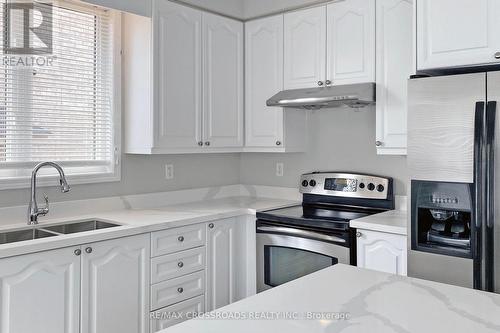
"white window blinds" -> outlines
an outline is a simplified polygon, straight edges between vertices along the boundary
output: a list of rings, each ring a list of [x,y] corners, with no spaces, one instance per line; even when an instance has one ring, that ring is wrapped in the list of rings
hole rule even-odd
[[[63,165],[69,175],[112,174],[116,167],[115,159],[114,98],[114,53],[112,19],[109,11],[93,6],[59,1],[52,4],[52,29],[46,33],[52,33],[52,54],[40,55],[13,55],[4,52],[0,70],[0,164],[0,179],[12,177],[25,177],[38,161],[55,161]],[[19,44],[16,32],[23,29],[5,29],[9,23],[11,27],[24,25],[23,12],[10,9],[10,20],[6,20],[5,11],[9,8],[3,5],[0,10],[1,26],[4,30],[0,37],[0,46]],[[41,13],[35,10],[30,15],[30,26],[36,25],[37,20],[42,20]],[[33,34],[32,39],[37,43],[37,38]]]

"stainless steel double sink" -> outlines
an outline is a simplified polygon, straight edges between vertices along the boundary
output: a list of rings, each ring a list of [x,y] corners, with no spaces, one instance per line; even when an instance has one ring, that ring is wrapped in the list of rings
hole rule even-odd
[[[112,223],[95,220],[85,220],[87,221],[69,222],[45,227],[41,226],[28,227],[20,230],[0,232],[0,244],[5,244],[38,239],[77,233],[111,228],[120,226],[120,225]]]

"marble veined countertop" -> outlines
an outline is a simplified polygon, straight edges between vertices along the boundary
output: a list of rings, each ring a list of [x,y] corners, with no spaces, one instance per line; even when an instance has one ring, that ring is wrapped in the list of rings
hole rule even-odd
[[[403,235],[407,235],[407,224],[408,222],[407,211],[403,210],[393,210],[382,213],[369,216],[355,220],[350,221],[350,226],[354,228],[368,230],[377,231],[396,234]]]
[[[82,214],[82,213],[63,215],[52,218],[46,218],[36,227],[43,228],[69,221],[99,220],[118,224],[118,227],[93,231],[71,234],[7,244],[0,244],[0,258],[10,257],[14,256],[89,243],[179,227],[233,217],[247,215],[255,215],[256,211],[280,208],[297,204],[298,201],[257,197],[236,196],[218,199],[214,199],[169,205],[162,205],[158,203],[153,208],[121,208],[116,210]],[[26,228],[25,222],[10,225],[0,226],[0,232],[16,230]]]
[[[339,264],[232,304],[193,320],[188,321],[164,330],[160,333],[193,333],[197,332],[218,333],[312,333],[319,332],[371,333],[500,333],[500,295],[422,280],[377,272]]]

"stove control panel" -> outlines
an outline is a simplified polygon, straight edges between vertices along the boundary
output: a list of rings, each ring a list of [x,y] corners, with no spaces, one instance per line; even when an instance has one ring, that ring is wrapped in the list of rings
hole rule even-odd
[[[334,196],[349,197],[372,199],[387,199],[389,194],[393,190],[388,188],[392,185],[392,181],[388,178],[370,175],[339,173],[314,172],[314,173],[305,174],[301,176],[300,185],[300,193]]]

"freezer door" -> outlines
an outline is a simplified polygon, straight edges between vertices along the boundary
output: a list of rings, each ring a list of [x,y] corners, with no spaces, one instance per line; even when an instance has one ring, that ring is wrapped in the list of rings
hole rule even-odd
[[[490,149],[490,154],[489,158],[490,164],[489,199],[486,204],[489,217],[487,218],[485,234],[486,239],[489,244],[484,245],[487,247],[486,251],[489,255],[483,260],[492,262],[493,271],[490,272],[493,283],[492,287],[498,293],[500,293],[500,205],[497,200],[500,200],[500,141],[500,116],[499,112],[500,100],[500,72],[489,72],[487,75],[487,86],[488,94],[487,98],[488,104],[488,111],[490,118],[494,120],[494,132],[490,133],[492,142]]]
[[[469,74],[415,79],[409,81],[408,143],[408,162],[410,178],[414,180],[443,181],[465,183],[473,183],[474,155],[474,124],[476,103],[486,99],[486,73]]]

